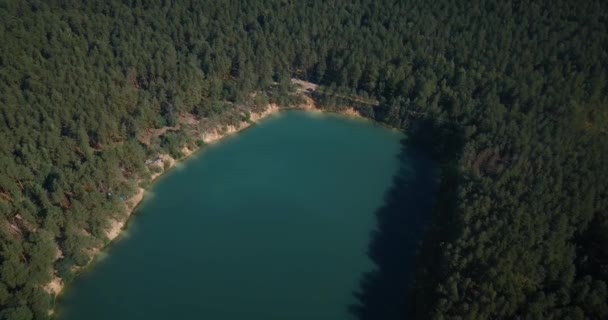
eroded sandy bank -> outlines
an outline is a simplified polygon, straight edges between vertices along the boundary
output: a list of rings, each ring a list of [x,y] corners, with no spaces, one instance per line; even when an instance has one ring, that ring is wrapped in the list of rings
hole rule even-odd
[[[249,119],[251,121],[242,121],[237,125],[220,125],[201,134],[200,139],[207,144],[211,144],[216,142],[227,136],[234,134],[268,117],[281,111],[278,105],[274,104],[269,104],[267,108],[261,112],[251,112]],[[139,204],[143,201],[146,189],[139,187],[135,195],[125,201],[125,210],[127,214],[122,218],[111,218],[109,227],[106,231],[106,236],[110,243],[118,237],[122,232],[129,219]],[[150,177],[152,181],[156,180],[162,175],[195,152],[197,150],[184,145],[181,151],[185,156],[178,160],[167,154],[159,154],[153,162],[152,160],[149,167],[154,166],[160,168],[151,173]],[[46,291],[55,296],[59,296],[64,287],[64,281],[55,274],[53,277],[44,287]],[[325,112],[318,108],[311,99],[307,99],[304,103],[295,108],[312,112]],[[354,108],[347,108],[338,113],[350,116],[362,117]],[[99,253],[105,246],[89,249],[91,260],[89,264],[95,260]],[[58,249],[58,260],[61,256],[61,250]],[[54,310],[50,310],[51,315]]]
[[[257,113],[252,112],[250,116],[250,122],[241,122],[238,126],[230,125],[216,127],[202,134],[200,138],[207,144],[216,142],[227,136],[238,132],[281,110],[276,104],[271,104],[262,112]],[[144,188],[139,187],[135,195],[124,201],[126,214],[122,219],[116,218],[110,218],[109,227],[105,232],[109,243],[116,239],[122,232],[128,220],[139,204],[143,201],[145,192]],[[183,160],[195,152],[196,150],[191,149],[187,146],[183,146],[182,151],[184,157],[178,160],[167,154],[159,154],[151,164],[160,168],[160,171],[155,172],[151,172],[150,179],[154,181],[170,169],[176,166],[178,162]],[[59,296],[64,287],[64,281],[54,272],[52,279],[43,287],[45,291],[55,296]],[[99,247],[91,248],[88,253],[91,257],[90,264],[105,246]],[[62,257],[62,252],[57,248],[56,260]],[[53,310],[48,313],[52,314]]]

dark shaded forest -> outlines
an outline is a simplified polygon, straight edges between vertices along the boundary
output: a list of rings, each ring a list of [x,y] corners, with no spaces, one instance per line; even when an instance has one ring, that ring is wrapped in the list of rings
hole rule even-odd
[[[407,131],[441,163],[441,181],[432,220],[419,250],[415,286],[401,298],[413,300],[385,308],[407,308],[393,312],[421,319],[494,319],[498,318],[599,319],[608,318],[608,7],[602,0],[565,1],[414,0],[296,1],[287,0],[231,1],[167,1],[159,0],[63,1],[0,1],[0,320],[46,319],[55,298],[43,288],[55,274],[67,280],[91,260],[90,250],[106,242],[109,219],[126,213],[123,200],[133,194],[141,180],[144,185],[151,175],[145,161],[164,151],[180,156],[179,146],[196,142],[179,130],[170,131],[145,145],[137,138],[146,130],[177,126],[182,115],[191,115],[207,123],[235,121],[235,110],[254,110],[270,102],[289,104],[292,76],[323,85],[317,100],[333,109],[352,103],[365,116]],[[411,245],[394,243],[391,250],[412,250]]]

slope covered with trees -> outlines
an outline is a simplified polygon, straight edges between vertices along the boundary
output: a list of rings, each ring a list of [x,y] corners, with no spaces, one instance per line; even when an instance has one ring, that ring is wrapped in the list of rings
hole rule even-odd
[[[250,110],[271,101],[286,103],[291,76],[322,84],[328,105],[354,102],[336,97],[358,97],[360,113],[408,131],[443,163],[443,179],[433,223],[421,251],[415,292],[417,318],[604,318],[608,316],[608,140],[608,52],[608,8],[603,1],[422,1],[205,1],[6,1],[0,2],[0,262],[0,319],[45,319],[54,298],[43,288],[55,272],[67,279],[90,260],[90,250],[107,240],[104,232],[110,218],[125,213],[122,200],[133,193],[139,180],[150,178],[145,162],[163,149],[179,153],[175,145],[191,142],[188,137],[173,130],[146,146],[138,137],[148,129],[176,126],[185,113],[206,121],[229,121],[235,109]]]

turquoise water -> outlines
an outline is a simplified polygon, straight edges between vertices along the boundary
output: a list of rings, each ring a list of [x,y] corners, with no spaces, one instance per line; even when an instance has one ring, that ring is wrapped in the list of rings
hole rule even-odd
[[[372,230],[376,227],[375,212],[384,205],[384,199],[399,168],[402,134],[365,122],[335,116],[317,115],[300,112],[286,112],[206,149],[165,176],[155,185],[132,219],[125,234],[107,250],[107,255],[70,285],[59,304],[60,319],[172,319],[337,320],[354,318],[347,308],[357,302],[353,292],[358,290],[361,277],[375,267],[367,254]]]

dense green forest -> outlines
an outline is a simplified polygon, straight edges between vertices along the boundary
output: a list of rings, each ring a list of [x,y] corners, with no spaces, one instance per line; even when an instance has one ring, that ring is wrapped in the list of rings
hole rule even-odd
[[[171,131],[146,145],[137,138],[146,130],[178,125],[180,117],[188,113],[208,124],[235,120],[235,110],[253,110],[270,102],[289,103],[290,79],[295,77],[323,85],[317,98],[331,109],[351,102],[367,117],[405,130],[424,144],[442,165],[442,182],[433,221],[420,248],[416,282],[405,314],[413,313],[419,319],[485,319],[508,318],[553,319],[604,319],[608,317],[608,9],[603,0],[557,1],[412,0],[298,1],[286,0],[204,1],[68,1],[0,0],[0,319],[46,319],[55,298],[43,289],[54,273],[69,281],[77,268],[90,262],[90,250],[105,243],[109,219],[126,214],[122,201],[150,179],[145,163],[163,150],[180,157],[179,145],[196,142],[179,130]]]

